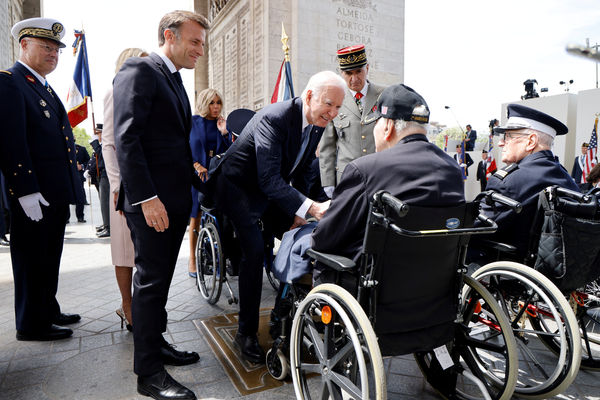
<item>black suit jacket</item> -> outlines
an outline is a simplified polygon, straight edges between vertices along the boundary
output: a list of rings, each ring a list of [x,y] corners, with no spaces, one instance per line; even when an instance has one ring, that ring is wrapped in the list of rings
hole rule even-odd
[[[311,181],[316,175],[313,164],[316,149],[324,128],[312,127],[307,148],[298,164],[294,167],[297,156],[300,152],[302,136],[302,101],[299,97],[290,100],[269,105],[255,115],[247,124],[240,136],[228,150],[211,179],[219,179],[219,175],[223,175],[231,182],[242,189],[248,196],[252,214],[261,214],[267,206],[268,201],[272,201],[289,216],[293,216],[305,200],[310,188]]]
[[[119,205],[127,212],[141,212],[141,207],[131,205],[157,196],[165,206],[168,212],[188,213],[191,205],[190,188],[192,183],[199,185],[199,180],[194,171],[189,143],[189,136],[192,121],[189,101],[179,89],[178,84],[161,57],[154,53],[147,57],[128,59],[115,77],[113,84],[115,141],[122,182]]]
[[[464,185],[460,168],[445,152],[427,141],[426,135],[416,134],[404,138],[392,148],[354,160],[344,170],[341,181],[335,188],[330,206],[323,218],[319,223],[312,236],[313,242],[312,247],[318,251],[342,255],[356,260],[361,250],[369,209],[369,204],[375,192],[385,190],[406,203],[422,206],[450,206],[464,203]]]
[[[8,195],[14,199],[39,191],[50,204],[75,204],[84,202],[84,193],[76,166],[76,155],[72,130],[64,107],[56,94],[52,95],[25,66],[18,62],[7,71],[0,72],[0,119],[2,126],[0,130],[0,166],[6,178]]]
[[[78,164],[82,166],[82,169],[78,171],[80,177],[82,181],[85,181],[84,175],[84,171],[86,170],[88,163],[90,159],[90,155],[88,153],[86,148],[78,144],[75,144],[76,152],[76,160]]]
[[[465,175],[468,176],[468,169],[474,162],[469,154],[465,152],[465,162],[466,165],[465,170]],[[460,164],[458,158],[459,154],[458,153],[453,155],[455,161]]]

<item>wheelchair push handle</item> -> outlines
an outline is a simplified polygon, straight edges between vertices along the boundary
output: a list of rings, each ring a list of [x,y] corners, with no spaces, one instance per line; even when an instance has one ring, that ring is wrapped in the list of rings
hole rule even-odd
[[[408,213],[409,207],[408,205],[385,191],[379,191],[375,193],[374,198],[375,203],[379,206],[387,206],[391,208],[398,217],[404,217]]]
[[[592,194],[585,194],[556,186],[552,186],[545,189],[539,196],[547,196],[548,201],[552,203],[552,207],[556,210],[572,216],[583,218],[596,218],[600,208],[596,195]]]
[[[481,201],[483,198],[486,204],[491,205],[494,203],[499,203],[505,205],[510,208],[517,213],[520,213],[522,210],[522,204],[517,201],[491,190],[490,190],[479,193],[474,201]]]
[[[522,210],[522,204],[519,202],[510,198],[495,192],[492,192],[490,198],[491,196],[492,201],[503,204],[509,207],[514,211],[519,214]]]

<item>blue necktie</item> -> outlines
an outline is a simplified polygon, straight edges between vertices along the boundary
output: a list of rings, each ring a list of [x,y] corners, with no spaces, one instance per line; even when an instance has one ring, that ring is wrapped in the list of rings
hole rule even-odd
[[[310,133],[313,127],[313,125],[307,125],[309,126],[305,127],[302,133],[302,140],[300,149],[296,159],[293,166],[292,170],[293,172],[301,161],[307,148],[310,138]]]

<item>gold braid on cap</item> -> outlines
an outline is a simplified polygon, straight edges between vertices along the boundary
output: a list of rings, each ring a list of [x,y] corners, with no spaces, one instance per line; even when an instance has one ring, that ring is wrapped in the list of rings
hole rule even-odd
[[[19,39],[23,38],[24,36],[28,36],[46,38],[51,39],[56,41],[60,41],[59,33],[62,32],[63,28],[61,24],[54,24],[60,26],[55,28],[53,25],[53,30],[51,30],[40,28],[26,28],[22,29],[19,33]]]
[[[361,52],[363,53],[358,55],[352,54],[351,54],[345,57],[340,57],[339,60],[340,66],[349,65],[364,61],[366,61],[366,52]]]

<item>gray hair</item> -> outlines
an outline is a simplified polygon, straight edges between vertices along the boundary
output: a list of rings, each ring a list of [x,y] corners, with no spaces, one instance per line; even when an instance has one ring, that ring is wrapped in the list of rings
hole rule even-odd
[[[189,11],[178,10],[165,14],[160,21],[158,30],[159,48],[165,44],[164,32],[168,30],[172,31],[175,35],[177,39],[180,39],[179,27],[185,22],[189,20],[196,22],[206,30],[209,30],[209,24],[207,19],[203,15]]]
[[[530,134],[535,134],[538,138],[538,144],[545,149],[551,150],[553,146],[554,140],[552,136],[540,131],[533,129],[528,128],[524,130],[520,133],[529,135]]]
[[[302,99],[306,101],[307,92],[310,90],[313,96],[318,96],[322,90],[326,87],[330,86],[334,86],[339,87],[343,92],[347,88],[346,83],[342,77],[335,73],[331,71],[322,71],[313,75],[309,80],[306,86],[301,95]]]
[[[428,125],[430,124],[425,123],[421,123],[414,121],[394,120],[394,126],[397,133],[401,132],[405,129],[414,127],[415,128],[420,128],[426,131],[425,132],[429,131],[428,130]]]

